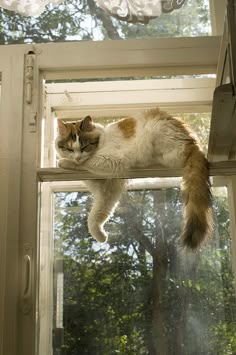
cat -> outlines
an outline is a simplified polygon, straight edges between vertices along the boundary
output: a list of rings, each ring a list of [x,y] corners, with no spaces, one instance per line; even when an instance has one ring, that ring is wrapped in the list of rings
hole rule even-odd
[[[86,169],[91,172],[100,175],[101,179],[87,181],[88,188],[94,196],[94,202],[88,218],[88,229],[91,235],[99,242],[106,242],[108,237],[103,226],[113,212],[126,185],[126,180],[115,177],[125,173],[129,169],[138,167],[143,168],[155,165],[171,168],[183,168],[183,176],[181,188],[184,205],[184,222],[180,239],[181,246],[190,250],[198,249],[211,235],[213,231],[213,217],[211,188],[209,180],[208,163],[195,134],[182,120],[173,117],[159,108],[155,108],[140,113],[132,117],[123,118],[104,127],[100,124],[94,123],[91,117],[87,116],[82,120],[66,123],[58,118],[58,134],[55,144],[57,152],[60,158],[58,166],[65,169]]]

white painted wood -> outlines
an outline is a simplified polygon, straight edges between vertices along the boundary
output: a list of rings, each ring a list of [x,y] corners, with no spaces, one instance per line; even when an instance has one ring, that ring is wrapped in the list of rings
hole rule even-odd
[[[214,102],[212,111],[212,115],[210,133],[208,149],[208,158],[210,162],[217,161],[221,161],[231,159],[235,159],[235,142],[236,138],[235,129],[235,109],[236,97],[232,93],[232,88],[231,84],[225,84],[217,87],[214,93]]]
[[[51,185],[47,183],[41,185],[41,209],[40,238],[40,247],[39,254],[40,252],[39,279],[39,321],[40,325],[39,332],[39,348],[40,350],[39,355],[52,355],[52,348],[53,350],[52,342],[53,320],[53,249],[52,220],[53,206],[52,202],[53,198],[53,191]]]
[[[42,183],[42,197],[45,192],[42,202],[42,208],[49,213],[44,212],[44,217],[45,219],[41,221],[43,230],[49,234],[48,227],[44,228],[46,225],[51,227],[51,211],[48,207],[48,200],[51,204],[51,199],[47,200],[49,195],[58,192],[70,192],[89,191],[83,180],[79,180],[75,181],[54,181],[46,182]],[[129,179],[127,190],[153,189],[159,189],[172,188],[179,187],[181,183],[181,177],[166,177],[162,178],[156,177],[150,178],[141,178]],[[225,176],[215,176],[211,178],[211,183],[213,187],[217,187],[228,186],[230,181],[231,177]],[[42,236],[43,238],[46,236]]]
[[[210,10],[211,25],[212,29],[212,34],[215,35],[222,35],[224,27],[224,23],[226,10],[226,6],[227,0],[209,0]]]
[[[235,43],[236,37],[235,38],[236,26],[236,16],[235,12],[236,4],[235,0],[229,0],[227,3],[227,14],[223,37],[222,38],[217,74],[216,87],[214,94],[211,125],[208,150],[208,157],[210,161],[226,160],[231,159],[236,159],[236,143],[235,122],[236,116],[235,109],[236,99],[235,94],[236,72],[236,47]]]
[[[4,327],[4,317],[6,285],[6,255],[7,233],[7,208],[0,208],[0,236],[1,234],[0,243],[0,271],[1,269],[0,278],[1,287],[0,290],[0,354],[3,355]],[[6,138],[1,144],[2,150],[0,150],[0,182],[1,180],[0,189],[0,197],[2,202],[2,206],[8,203],[8,195],[8,179],[9,173],[8,162],[4,155],[3,149],[6,148],[8,153]],[[3,89],[1,93],[0,118],[0,126],[2,130],[2,126],[3,122],[2,118],[9,109],[9,100],[7,97],[7,92],[9,92],[9,84],[6,78],[10,76],[9,69],[6,65],[6,59],[0,58],[1,85]],[[2,95],[4,100],[2,105]],[[5,92],[5,98],[3,93],[3,92]]]
[[[23,115],[24,72],[24,57],[30,47],[24,46],[8,46],[1,48],[0,65],[2,84],[0,115],[0,133],[1,139],[0,162],[0,198],[3,208],[0,209],[0,284],[0,355],[30,355],[35,354],[36,344],[36,298],[37,290],[35,285],[37,250],[37,181],[36,170],[38,145],[37,144],[36,133],[29,132],[29,122],[32,112],[35,112],[39,97],[35,86],[33,91],[35,107],[30,106],[25,109]],[[31,301],[33,306],[30,313],[24,314],[22,310],[22,297],[23,261],[25,243],[32,245],[32,270],[33,292]]]
[[[236,1],[234,0],[228,0],[227,7],[227,13],[228,33],[228,41],[229,45],[228,52],[230,64],[230,76],[231,82],[233,85],[233,92],[235,96],[236,91],[235,86],[236,88]]]
[[[42,90],[42,86],[39,77],[39,72],[37,64],[37,56],[35,56],[34,77],[33,86],[32,103],[28,104],[24,96],[23,116],[24,114],[23,126],[22,157],[21,162],[22,166],[21,179],[22,177],[21,190],[20,219],[20,234],[21,248],[20,252],[22,255],[22,246],[27,243],[32,246],[32,280],[33,290],[31,300],[32,305],[31,312],[27,314],[23,314],[19,312],[18,324],[19,346],[19,354],[26,355],[35,354],[37,346],[37,339],[39,326],[38,317],[38,275],[39,256],[38,220],[39,195],[36,172],[36,168],[39,164],[40,138],[40,120],[39,118],[42,114],[42,110],[40,110]],[[37,113],[37,117],[36,130],[32,131],[29,125],[32,113]]]
[[[19,256],[19,235],[20,221],[19,216],[20,194],[21,179],[22,123],[23,74],[24,56],[24,49],[17,46],[16,48],[0,48],[1,53],[0,58],[1,86],[0,125],[0,137],[1,141],[0,158],[0,198],[1,202],[0,217],[0,285],[0,354],[3,355],[7,354],[12,355],[18,353],[18,319],[19,291],[18,287],[19,283],[19,271],[21,267]]]
[[[63,84],[49,84],[46,86],[47,96],[50,96],[50,111],[56,111],[57,116],[63,117],[63,111],[77,111],[77,116],[81,110],[91,109],[95,111],[99,109],[99,115],[103,109],[108,109],[111,107],[116,110],[122,109],[123,106],[135,108],[137,106],[139,110],[141,107],[146,108],[155,106],[175,108],[181,112],[181,106],[189,107],[194,106],[198,112],[197,106],[211,109],[213,90],[215,86],[215,79],[211,78],[208,79],[176,79],[154,80],[142,80],[111,82],[102,82]],[[97,113],[95,117],[99,117]]]
[[[137,189],[135,190],[144,189],[154,189],[167,188],[178,187],[180,184],[181,179],[179,177],[175,178],[176,177],[172,178],[154,178],[140,179],[130,180],[127,188],[128,190],[132,190]],[[51,193],[58,192],[66,192],[89,191],[87,187],[83,181],[79,181],[54,181],[41,184],[44,185],[50,186],[51,192]]]
[[[42,168],[37,171],[38,178],[41,182],[60,181],[74,181],[90,179],[101,179],[101,175],[96,175],[91,173],[86,170],[82,170],[82,169],[78,171],[61,169],[59,168]],[[115,177],[128,178],[136,178],[159,177],[177,177],[182,176],[182,169],[166,169],[158,166],[154,166],[149,168],[143,169],[135,169],[129,170],[126,174]],[[236,162],[232,161],[227,161],[221,162],[210,163],[209,170],[209,174],[212,176],[226,176],[236,174]],[[114,177],[113,175],[109,177]]]
[[[162,107],[173,107],[171,106],[180,107],[183,105],[191,107],[192,106],[203,105],[211,107],[213,94],[213,88],[202,88],[201,90],[197,89],[192,89],[180,90],[182,89],[156,90],[134,91],[95,93],[87,93],[71,94],[71,102],[63,102],[63,98],[59,98],[58,102],[52,102],[53,108],[56,112],[68,109],[72,111],[74,109],[80,110],[80,108],[88,108],[92,106],[101,107],[123,106],[136,105],[146,107],[153,107],[157,106]]]
[[[35,50],[39,55],[39,65],[46,79],[80,78],[115,77],[158,75],[169,75],[215,73],[216,71],[220,42],[220,37],[208,36],[210,37],[174,38],[165,38],[142,40],[109,41],[99,42],[85,42],[52,44],[41,44],[35,46]]]
[[[215,78],[195,78],[187,77],[183,79],[173,78],[175,79],[154,79],[132,80],[128,80],[112,81],[111,79],[106,81],[83,82],[63,83],[47,83],[45,88],[47,95],[52,94],[65,94],[65,100],[70,100],[70,95],[74,93],[98,92],[129,91],[135,90],[137,91],[141,91],[150,89],[154,90],[177,89],[197,89],[213,87],[215,86],[216,80]]]
[[[62,109],[57,108],[57,109],[54,113],[57,118],[75,120],[90,114],[94,118],[109,117],[107,118],[116,117],[126,117],[130,115],[134,115],[142,110],[148,109],[152,107],[156,107],[157,105],[153,103],[141,103],[143,104],[127,105],[109,105],[104,106],[100,105],[94,106],[75,107],[74,110],[62,108]],[[163,103],[158,105],[161,109],[169,113],[177,116],[182,113],[191,113],[189,112],[197,113],[204,112],[202,113],[211,112],[212,105],[208,101],[205,105],[201,102],[197,102],[193,103],[192,102],[188,104],[174,104],[170,105],[169,103],[165,104]],[[56,166],[54,164],[50,166]]]
[[[228,25],[226,20],[224,27],[224,30],[221,41],[220,51],[219,56],[217,69],[216,86],[217,87],[230,81],[229,74],[229,60],[227,52],[228,52]]]

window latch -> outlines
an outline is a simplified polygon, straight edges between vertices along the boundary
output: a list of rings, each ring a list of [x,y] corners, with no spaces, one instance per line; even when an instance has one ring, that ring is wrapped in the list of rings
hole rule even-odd
[[[31,112],[29,115],[29,132],[36,132],[37,128],[37,112]]]
[[[35,56],[34,52],[30,51],[26,56],[25,73],[25,91],[26,103],[28,104],[32,104],[34,85],[34,72]]]

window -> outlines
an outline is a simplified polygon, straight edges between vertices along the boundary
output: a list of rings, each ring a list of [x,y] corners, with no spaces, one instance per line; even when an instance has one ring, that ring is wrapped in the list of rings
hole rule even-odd
[[[44,355],[67,346],[67,353],[74,347],[80,346],[75,340],[72,328],[74,320],[69,313],[74,311],[75,294],[79,289],[68,290],[64,283],[77,278],[78,260],[66,252],[67,244],[60,255],[56,252],[56,241],[64,240],[65,234],[56,236],[57,218],[78,217],[74,212],[78,207],[73,199],[78,197],[85,204],[89,200],[87,192],[82,189],[81,180],[92,178],[88,173],[63,172],[55,167],[55,155],[52,150],[54,129],[53,122],[56,117],[71,118],[79,117],[92,108],[97,120],[109,116],[115,106],[115,118],[155,103],[155,96],[161,101],[162,107],[174,114],[188,116],[196,122],[200,112],[206,124],[210,115],[221,38],[213,36],[203,36],[171,38],[128,39],[124,41],[82,41],[67,43],[29,44],[41,39],[37,33],[37,38],[30,38],[27,45],[1,46],[0,66],[1,78],[0,132],[1,138],[0,198],[3,207],[0,211],[0,261],[1,265],[0,318],[0,348],[4,354]],[[224,265],[232,263],[235,271],[235,177],[228,177],[216,182],[214,193],[216,202],[216,213],[219,219],[219,234],[205,252],[215,257],[216,269],[219,273],[213,283],[217,285],[221,302],[210,319],[207,330],[211,337],[211,350],[224,344],[228,352],[234,351],[233,344],[230,340],[234,313],[232,292],[225,295],[223,291],[232,287],[230,271],[227,279],[221,281]],[[140,211],[145,211],[153,198],[166,199],[166,212],[176,201],[176,225],[182,223],[178,218],[180,207],[175,183],[169,181],[169,177],[182,175],[180,171],[147,170],[129,172],[129,176],[137,181],[138,177],[165,177],[153,189],[145,179],[145,186],[132,187],[120,206],[131,212],[132,198],[139,199],[143,196],[149,203],[140,204]],[[136,308],[142,307],[142,287],[140,271],[135,274],[132,268],[137,260],[131,257],[125,239],[120,246],[125,249],[121,257],[128,261],[125,285],[123,299],[132,298],[133,283],[139,295],[138,303],[133,302],[130,323],[136,321],[137,332],[147,331],[142,312],[135,315]],[[184,287],[182,281],[186,280],[182,273],[179,279],[173,278],[169,285],[179,296],[178,281],[182,290],[192,293],[194,298],[212,291],[212,287],[206,290],[205,285],[212,272],[211,267],[208,275],[199,274],[197,279],[189,278]],[[126,335],[133,334],[123,318],[122,332],[115,334],[116,323],[109,323],[113,335],[111,347],[122,350],[131,345]],[[103,252],[86,236],[85,240],[93,246],[79,251],[80,264],[90,273],[88,261],[92,253],[99,255]],[[234,164],[230,162],[210,164],[210,173],[215,176],[234,173]],[[117,229],[123,228],[121,210],[117,210],[108,228],[111,235]],[[10,30],[15,18],[8,22],[4,43],[24,41],[24,34],[18,32],[12,42]],[[229,240],[219,248],[220,238],[228,232],[228,212],[230,216],[230,230],[233,258],[229,256],[231,245]],[[102,104],[98,97],[105,86],[109,99]],[[145,256],[148,260],[148,278],[152,275],[152,262],[145,251]],[[25,76],[24,71],[30,61],[33,76]],[[24,84],[29,79],[31,88],[26,97]],[[143,352],[147,347],[146,338],[140,336]],[[206,260],[205,253],[197,266],[201,268]],[[193,326],[194,318],[188,317],[187,327]],[[208,300],[204,298],[203,306],[210,310]],[[62,39],[54,36],[54,40],[63,40],[70,35],[68,31]],[[52,289],[53,260],[54,264],[54,294]],[[55,212],[54,233],[52,226],[53,207]],[[98,290],[104,285],[105,279],[101,278]],[[62,341],[62,325],[67,333]],[[105,257],[111,257],[116,250],[108,252]],[[72,274],[68,267],[69,263],[76,272]],[[174,98],[169,95],[171,87],[175,93]],[[98,101],[92,106],[90,101],[93,97]],[[105,349],[103,345],[96,340],[96,346]],[[62,198],[67,198],[67,203],[60,205]],[[69,102],[75,98],[81,97],[81,101]],[[137,262],[136,266],[140,269],[143,264]],[[226,301],[232,296],[232,304]],[[134,247],[141,249],[136,241]],[[230,287],[223,287],[225,281]],[[97,315],[91,321],[96,323]],[[203,348],[207,342],[198,345]],[[154,219],[154,209],[150,213]],[[112,265],[117,271],[117,263]],[[113,312],[119,308],[109,308]],[[71,334],[71,344],[67,341]],[[130,305],[124,303],[124,309]],[[211,306],[216,306],[213,299]],[[116,89],[109,93],[111,87]],[[118,249],[118,241],[114,244]],[[153,232],[151,239],[156,237]],[[119,285],[122,279],[118,277]],[[223,333],[223,339],[218,338]],[[64,294],[62,303],[62,290]]]
[[[214,187],[215,234],[213,239],[201,253],[194,255],[181,252],[178,246],[182,215],[178,188],[166,188],[166,179],[143,180],[137,185],[134,181],[129,192],[123,196],[121,203],[106,227],[109,234],[109,242],[101,245],[91,239],[87,231],[86,219],[91,200],[90,195],[77,183],[70,187],[70,192],[64,192],[69,187],[53,184],[48,191],[52,194],[53,214],[53,231],[48,232],[50,238],[43,249],[43,262],[47,253],[51,254],[51,263],[47,269],[43,263],[46,282],[43,287],[43,291],[50,289],[52,305],[48,303],[41,320],[43,337],[47,334],[53,346],[53,352],[47,349],[47,353],[83,354],[109,354],[113,353],[148,354],[178,353],[199,354],[231,353],[235,351],[235,319],[236,315],[234,285],[232,269],[231,244],[229,233],[229,214],[226,188]],[[46,224],[49,222],[48,211],[45,211]],[[49,324],[53,329],[52,333],[48,331]],[[49,275],[53,270],[53,282]],[[168,179],[169,186],[174,182]]]
[[[116,40],[132,38],[182,37],[211,35],[209,0],[188,0],[181,8],[170,13],[164,13],[159,17],[152,19],[147,24],[137,23],[128,23],[109,16],[102,9],[97,6],[95,0],[71,1],[68,0],[56,6],[48,5],[46,9],[40,16],[32,17],[25,17],[15,13],[2,9],[1,14],[1,21],[3,25],[1,31],[1,44],[8,44],[35,43],[92,40],[96,41],[112,39]]]

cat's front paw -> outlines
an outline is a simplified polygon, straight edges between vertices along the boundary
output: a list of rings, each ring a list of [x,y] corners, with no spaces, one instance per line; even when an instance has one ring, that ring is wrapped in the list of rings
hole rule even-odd
[[[58,162],[58,166],[59,168],[68,169],[76,169],[77,167],[76,163],[71,160],[65,158],[61,158]]]

